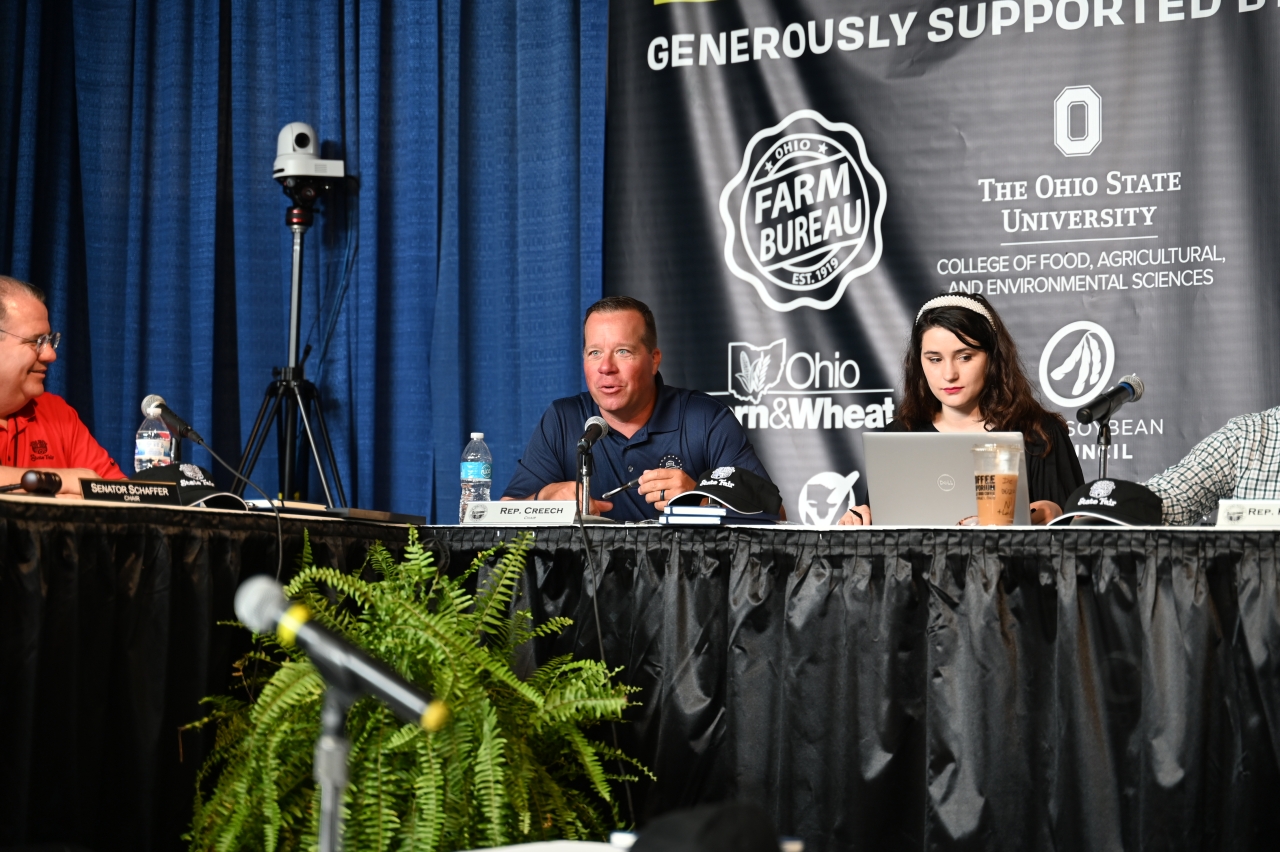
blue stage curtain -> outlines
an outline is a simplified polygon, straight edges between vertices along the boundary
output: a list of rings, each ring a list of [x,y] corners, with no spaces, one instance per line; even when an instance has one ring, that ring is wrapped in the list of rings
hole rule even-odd
[[[271,176],[277,133],[292,120],[314,125],[323,157],[344,160],[352,182],[320,202],[305,248],[302,340],[313,347],[305,369],[321,390],[341,475],[351,504],[416,513],[447,524],[457,517],[459,455],[470,431],[484,431],[495,458],[494,491],[504,488],[530,432],[549,400],[582,390],[579,350],[581,313],[600,295],[607,1],[539,2],[532,0],[321,0],[196,0],[184,4],[148,0],[16,0],[0,8],[0,269],[44,287],[64,341],[48,386],[67,397],[127,471],[144,395],[159,392],[235,464],[276,367],[287,361],[291,235],[283,219],[289,202]],[[278,487],[274,430],[253,477],[272,494]],[[213,467],[206,453],[188,449],[188,458]],[[308,494],[322,496],[313,474]]]

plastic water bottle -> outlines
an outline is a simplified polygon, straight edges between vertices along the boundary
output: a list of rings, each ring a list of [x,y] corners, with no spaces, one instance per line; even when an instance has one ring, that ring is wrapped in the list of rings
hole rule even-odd
[[[461,460],[461,494],[459,512],[459,523],[464,520],[468,505],[474,502],[486,502],[490,500],[492,473],[492,455],[484,440],[484,432],[472,432],[470,441],[464,449]]]
[[[153,417],[149,412],[136,433],[135,460],[135,471],[141,471],[154,467],[173,464],[173,442],[169,429],[158,416]]]

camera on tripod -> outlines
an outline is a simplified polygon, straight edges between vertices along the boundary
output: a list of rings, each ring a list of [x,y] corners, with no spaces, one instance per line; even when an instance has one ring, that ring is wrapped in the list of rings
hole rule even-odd
[[[277,142],[277,154],[273,167],[273,176],[282,186],[285,193],[297,206],[310,209],[319,196],[340,183],[344,176],[344,162],[340,160],[325,160],[318,157],[316,152],[314,128],[304,122],[291,122],[280,131]]]
[[[343,160],[322,160],[316,155],[315,130],[304,122],[292,122],[279,132],[273,175],[294,204],[286,211],[285,224],[293,234],[288,357],[287,366],[272,370],[275,378],[268,387],[241,460],[237,496],[243,493],[244,483],[256,464],[272,423],[276,424],[280,470],[280,495],[286,499],[300,499],[302,495],[296,479],[308,449],[325,494],[326,505],[347,507],[347,503],[331,442],[324,419],[319,389],[305,377],[299,353],[301,332],[303,238],[313,221],[313,206],[319,196],[342,183],[345,177]],[[317,423],[338,499],[329,483],[311,424],[313,417]]]

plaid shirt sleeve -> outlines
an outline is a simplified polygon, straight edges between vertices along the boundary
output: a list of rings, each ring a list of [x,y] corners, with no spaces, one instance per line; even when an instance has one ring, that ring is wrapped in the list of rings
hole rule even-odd
[[[1216,508],[1220,499],[1234,497],[1245,499],[1274,499],[1280,495],[1280,408],[1235,418],[1195,446],[1185,458],[1144,484],[1163,499],[1163,519],[1166,524],[1193,524]]]

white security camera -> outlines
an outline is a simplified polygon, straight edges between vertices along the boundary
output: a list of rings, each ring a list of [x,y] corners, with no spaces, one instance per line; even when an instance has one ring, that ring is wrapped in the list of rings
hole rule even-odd
[[[318,158],[316,152],[316,134],[311,126],[303,122],[294,122],[285,126],[279,133],[277,145],[277,156],[274,162],[273,177],[278,180],[294,177],[340,178],[344,176],[344,164],[342,160],[326,160]]]

